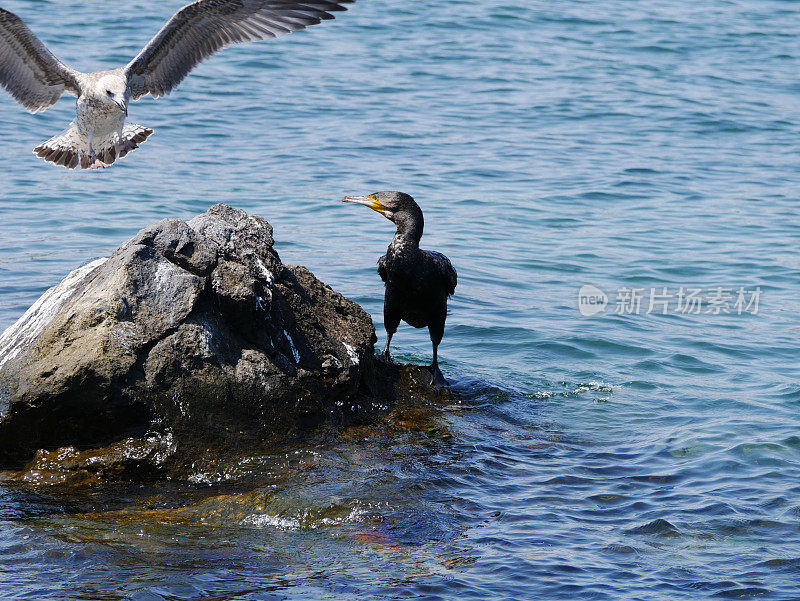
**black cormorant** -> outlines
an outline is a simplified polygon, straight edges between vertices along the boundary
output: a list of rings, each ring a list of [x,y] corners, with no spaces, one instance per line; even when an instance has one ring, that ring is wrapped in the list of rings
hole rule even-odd
[[[389,345],[401,319],[415,328],[428,327],[433,348],[433,360],[430,367],[432,374],[431,385],[448,385],[438,366],[437,350],[444,333],[448,297],[454,293],[457,283],[457,274],[448,258],[441,253],[419,249],[419,242],[423,233],[424,220],[421,209],[410,195],[401,192],[387,191],[364,196],[346,196],[343,201],[364,205],[380,213],[396,225],[396,232],[386,254],[378,260],[378,273],[385,283],[384,322],[387,334],[386,346],[382,354],[390,359]]]

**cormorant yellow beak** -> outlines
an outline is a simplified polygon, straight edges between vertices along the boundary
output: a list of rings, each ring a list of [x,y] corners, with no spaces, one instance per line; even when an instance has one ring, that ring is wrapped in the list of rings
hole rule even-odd
[[[342,199],[342,202],[347,202],[359,204],[366,206],[377,212],[381,213],[385,210],[384,206],[380,203],[374,195],[368,196],[347,196]]]

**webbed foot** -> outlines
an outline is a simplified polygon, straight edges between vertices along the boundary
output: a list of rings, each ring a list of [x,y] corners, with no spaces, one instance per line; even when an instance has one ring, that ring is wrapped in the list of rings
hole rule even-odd
[[[385,362],[390,364],[394,364],[396,363],[394,359],[388,350],[385,350],[379,354],[378,357],[379,357]]]
[[[441,387],[449,387],[449,383],[444,377],[437,365],[432,365],[426,368],[432,372],[432,377],[430,382],[430,386],[438,388]]]
[[[109,166],[111,165],[102,161],[98,158],[95,158],[93,162],[89,165],[88,169],[95,169],[111,167]]]

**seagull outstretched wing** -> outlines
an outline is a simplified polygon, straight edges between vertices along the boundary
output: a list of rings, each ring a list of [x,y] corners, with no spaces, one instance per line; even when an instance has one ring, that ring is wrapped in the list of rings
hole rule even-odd
[[[277,37],[332,18],[331,12],[347,9],[342,5],[355,0],[200,0],[186,6],[178,12],[173,17],[125,69],[133,100],[150,93],[154,98],[166,95],[180,83],[197,64],[228,45]]]
[[[75,96],[79,95],[78,73],[57,59],[46,47],[15,14],[0,8],[0,84],[21,104],[28,110],[35,113],[46,109],[55,103],[65,91]]]

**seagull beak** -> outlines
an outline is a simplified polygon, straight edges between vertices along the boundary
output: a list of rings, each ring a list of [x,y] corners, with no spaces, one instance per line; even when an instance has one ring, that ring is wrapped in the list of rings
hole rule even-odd
[[[115,101],[115,102],[120,108],[124,113],[127,118],[127,114],[128,116],[127,107],[123,100],[123,102]]]
[[[347,202],[351,203],[360,204],[369,208],[377,212],[382,213],[385,209],[383,205],[376,199],[370,197],[360,196],[345,196],[342,200],[342,202]]]

